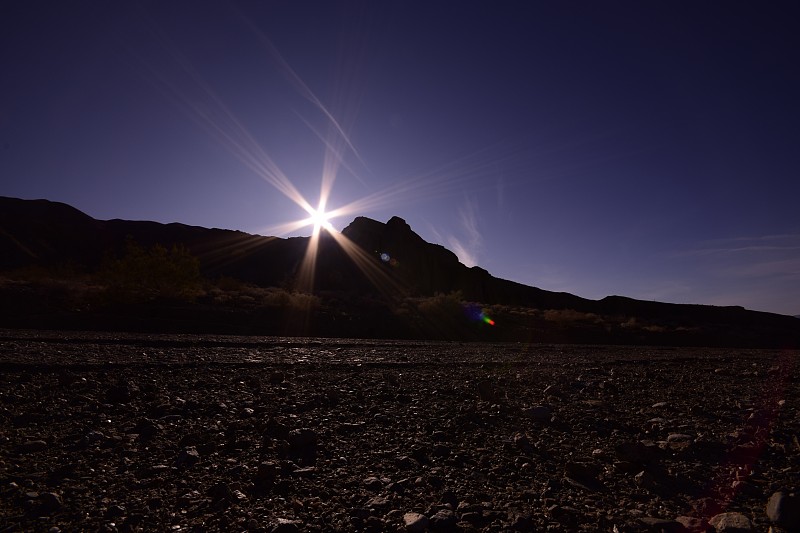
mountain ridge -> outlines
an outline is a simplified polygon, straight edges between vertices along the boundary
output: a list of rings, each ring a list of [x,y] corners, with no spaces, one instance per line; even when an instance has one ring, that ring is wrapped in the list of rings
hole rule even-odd
[[[716,306],[643,301],[613,294],[597,301],[564,292],[555,292],[495,277],[483,268],[464,266],[453,252],[440,245],[426,242],[401,217],[393,217],[384,223],[360,215],[340,232],[361,250],[361,265],[351,259],[331,234],[321,233],[313,289],[319,293],[363,295],[398,302],[403,299],[433,297],[438,294],[459,294],[463,300],[481,304],[580,313],[588,324],[593,316],[634,317],[673,331],[687,331],[697,328],[714,332],[715,338],[730,334],[747,342],[775,335],[774,343],[791,344],[800,339],[800,322],[796,317],[747,310],[740,306]],[[67,204],[45,200],[27,200],[0,196],[0,272],[33,266],[49,266],[70,263],[90,271],[99,268],[105,257],[123,254],[126,240],[131,238],[141,246],[183,246],[198,259],[202,274],[209,279],[228,277],[265,287],[287,287],[295,283],[310,237],[284,238],[249,234],[241,231],[148,221],[97,220]]]

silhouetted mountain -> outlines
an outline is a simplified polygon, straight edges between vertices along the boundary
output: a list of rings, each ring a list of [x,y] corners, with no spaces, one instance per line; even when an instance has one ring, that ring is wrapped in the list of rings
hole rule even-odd
[[[519,339],[523,331],[532,338],[578,342],[658,342],[796,346],[800,337],[800,321],[795,317],[746,310],[742,308],[648,302],[613,295],[596,301],[565,293],[548,291],[491,276],[484,268],[463,266],[454,253],[441,246],[424,241],[402,218],[394,217],[385,223],[359,216],[341,232],[356,247],[358,260],[344,251],[333,235],[321,234],[313,287],[321,294],[336,294],[350,314],[361,312],[355,301],[385,301],[388,310],[409,298],[422,298],[458,292],[465,301],[539,310],[562,311],[562,315],[548,315],[546,319],[519,319],[514,332],[492,333],[496,339]],[[0,270],[6,271],[33,266],[71,265],[75,269],[90,272],[98,270],[106,256],[122,254],[129,238],[144,247],[181,245],[199,260],[202,274],[211,279],[229,277],[263,287],[294,287],[310,238],[281,238],[252,235],[237,231],[141,221],[96,220],[65,204],[43,200],[24,200],[0,197]],[[330,334],[345,333],[340,322]],[[352,335],[361,334],[353,325],[347,332]],[[386,327],[386,335],[401,331]]]

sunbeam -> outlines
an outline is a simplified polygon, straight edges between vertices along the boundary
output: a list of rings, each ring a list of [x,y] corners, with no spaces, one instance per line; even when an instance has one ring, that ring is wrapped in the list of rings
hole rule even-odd
[[[346,153],[352,153],[366,170],[366,165],[340,122],[291,67],[268,38],[251,24],[247,23],[293,87],[323,114],[328,124],[328,135],[323,135],[298,113],[298,117],[320,139],[324,152],[323,165],[319,175],[320,185],[316,207],[301,193],[293,181],[278,165],[242,121],[202,76],[183,53],[158,31],[159,39],[175,67],[172,71],[182,75],[182,80],[164,75],[140,58],[161,89],[173,99],[187,116],[221,146],[264,181],[296,205],[305,213],[304,217],[268,228],[272,232],[282,236],[308,227],[312,229],[305,254],[296,276],[296,289],[313,292],[320,242],[324,235],[330,235],[372,284],[384,292],[398,294],[404,292],[400,283],[390,277],[373,256],[361,250],[335,229],[332,221],[341,217],[366,214],[380,209],[448,196],[467,187],[477,189],[494,187],[492,178],[498,166],[524,160],[522,147],[488,147],[449,161],[432,170],[400,180],[382,190],[374,191],[340,206],[330,207],[329,202],[340,168],[347,169],[348,173],[364,185],[364,181],[346,161]],[[258,242],[242,241],[241,246],[258,246]]]

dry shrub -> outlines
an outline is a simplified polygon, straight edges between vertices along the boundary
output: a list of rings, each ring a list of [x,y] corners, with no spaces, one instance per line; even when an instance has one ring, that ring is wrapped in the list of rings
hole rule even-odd
[[[111,298],[123,301],[145,301],[159,298],[193,300],[202,290],[202,280],[199,260],[190,254],[184,246],[173,246],[170,250],[158,244],[148,249],[143,248],[131,239],[127,239],[125,252],[121,258],[108,257],[104,260],[99,273],[101,280],[105,282],[108,294]]]
[[[268,288],[263,290],[264,292],[260,300],[261,304],[268,307],[279,307],[302,310],[317,309],[320,305],[320,297],[311,294],[299,292],[290,292],[284,289],[278,288]]]
[[[588,322],[595,323],[602,323],[602,318],[593,313],[582,312],[571,309],[561,309],[557,310],[552,309],[544,311],[544,320],[560,323]]]

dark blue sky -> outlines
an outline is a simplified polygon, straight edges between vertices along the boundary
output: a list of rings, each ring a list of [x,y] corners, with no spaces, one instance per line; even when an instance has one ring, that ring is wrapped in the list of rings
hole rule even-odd
[[[332,183],[328,210],[361,200],[332,222],[339,230],[359,214],[382,220],[399,215],[426,239],[454,250],[467,265],[478,264],[499,277],[591,298],[614,294],[672,302],[732,305],[789,314],[800,314],[800,133],[800,40],[795,3],[709,2],[146,2],[25,2],[0,5],[0,195],[65,201],[97,218],[149,219],[272,234],[309,235],[309,226],[281,233],[281,225],[308,216],[291,198],[291,186],[316,207],[323,178]]]

